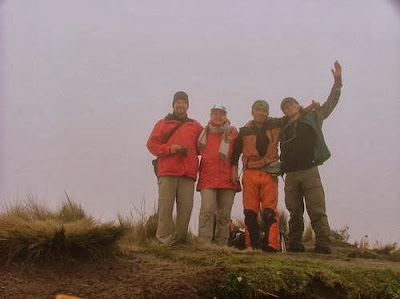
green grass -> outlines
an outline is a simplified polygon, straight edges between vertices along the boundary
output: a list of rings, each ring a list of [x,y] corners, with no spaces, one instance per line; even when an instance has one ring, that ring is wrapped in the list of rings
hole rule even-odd
[[[20,261],[25,261],[30,263],[66,260],[76,260],[95,259],[111,256],[117,251],[117,242],[127,230],[123,227],[110,222],[104,223],[99,223],[85,213],[81,206],[68,198],[57,211],[51,211],[30,198],[26,202],[6,207],[4,212],[0,213],[0,260],[9,262]]]
[[[369,250],[360,256],[354,253],[360,250],[347,243],[349,236],[349,228],[345,226],[337,231],[332,231],[333,243],[333,255],[321,255],[312,253],[288,254],[268,254],[261,252],[252,252],[226,247],[208,246],[199,247],[195,239],[190,245],[166,247],[158,245],[153,239],[148,241],[145,246],[134,249],[177,263],[182,263],[196,267],[213,267],[225,269],[225,274],[216,293],[217,298],[359,298],[400,298],[400,266],[392,268],[390,262],[397,251],[393,246],[380,246],[380,251]],[[305,240],[307,249],[312,249],[313,238],[311,226],[307,224],[305,232]],[[286,231],[287,216],[281,212],[281,231]],[[239,226],[244,223],[236,219],[235,224]],[[374,256],[374,260],[363,258],[369,255]]]
[[[348,249],[334,249],[335,254],[328,256],[310,253],[298,254],[266,254],[262,252],[255,252],[241,251],[230,248],[209,247],[200,249],[192,246],[167,248],[154,245],[142,250],[164,259],[195,266],[224,268],[226,273],[221,283],[218,293],[220,298],[272,298],[276,296],[280,298],[310,298],[319,297],[324,298],[328,297],[333,298],[400,298],[400,266],[395,269],[389,267],[389,261],[379,266],[371,266],[358,259],[347,259]]]

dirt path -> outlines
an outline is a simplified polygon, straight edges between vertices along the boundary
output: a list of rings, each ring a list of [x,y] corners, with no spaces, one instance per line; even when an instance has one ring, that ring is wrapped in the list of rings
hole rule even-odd
[[[0,267],[0,298],[55,298],[55,294],[67,294],[85,298],[212,298],[223,275],[223,268],[189,266],[179,263],[173,263],[157,258],[150,254],[133,253],[127,256],[119,257],[116,262],[83,264],[83,266],[75,265],[64,267],[60,265],[43,267],[34,267],[27,272],[26,268],[14,266]]]

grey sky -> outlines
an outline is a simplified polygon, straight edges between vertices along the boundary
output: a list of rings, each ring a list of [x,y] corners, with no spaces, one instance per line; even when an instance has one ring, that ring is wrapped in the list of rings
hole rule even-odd
[[[251,102],[260,97],[270,102],[271,115],[280,116],[279,104],[282,98],[292,95],[305,105],[312,100],[325,101],[333,81],[330,71],[336,58],[342,64],[344,85],[339,105],[325,123],[324,132],[333,157],[320,168],[325,187],[329,220],[333,228],[350,225],[352,239],[359,239],[364,233],[379,241],[400,241],[399,133],[400,89],[400,8],[397,1],[199,1],[52,1],[4,0],[0,7],[1,100],[0,105],[1,143],[0,201],[11,203],[31,192],[52,207],[64,200],[64,189],[95,216],[107,219],[134,209],[154,211],[157,189],[150,163],[152,157],[144,146],[155,122],[170,112],[172,95],[177,90],[186,90],[190,97],[190,116],[206,124],[211,104],[217,101],[226,104],[231,123],[239,128],[249,119]],[[238,217],[242,214],[240,193],[235,200],[233,216]],[[198,203],[193,212],[192,228],[197,229]],[[283,209],[283,191],[280,189],[280,205]]]

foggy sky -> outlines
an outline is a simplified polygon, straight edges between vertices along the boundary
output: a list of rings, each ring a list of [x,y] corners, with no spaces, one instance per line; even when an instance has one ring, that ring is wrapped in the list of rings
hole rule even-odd
[[[396,1],[251,1],[117,1],[50,1],[4,0],[0,7],[0,97],[0,163],[0,203],[12,203],[31,194],[53,208],[65,199],[64,190],[96,218],[107,219],[115,218],[116,214],[140,211],[153,212],[156,205],[157,188],[150,162],[153,158],[146,149],[145,144],[155,122],[171,111],[172,95],[178,90],[185,90],[189,95],[189,116],[205,124],[208,120],[210,106],[216,102],[226,105],[231,123],[239,128],[251,118],[250,107],[253,101],[260,98],[269,101],[272,116],[281,116],[280,101],[290,95],[305,105],[313,100],[324,102],[334,81],[330,71],[336,58],[343,66],[343,90],[338,106],[324,124],[324,134],[333,156],[320,169],[326,195],[328,215],[333,230],[349,224],[352,241],[368,233],[371,240],[400,242],[399,132],[400,88],[400,11]],[[196,194],[191,229],[197,230],[200,197]],[[233,217],[242,217],[241,194],[235,197]],[[284,210],[283,180],[280,180],[279,207]]]

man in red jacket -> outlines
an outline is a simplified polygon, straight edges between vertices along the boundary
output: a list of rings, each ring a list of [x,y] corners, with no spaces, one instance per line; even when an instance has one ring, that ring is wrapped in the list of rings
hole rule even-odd
[[[147,147],[152,154],[158,157],[157,171],[159,192],[158,205],[158,223],[156,236],[160,244],[170,245],[176,243],[184,243],[187,237],[188,227],[193,205],[194,183],[197,177],[198,169],[198,156],[196,147],[199,134],[202,130],[202,126],[195,120],[188,118],[187,113],[189,105],[188,96],[184,91],[179,91],[175,93],[172,104],[173,108],[173,113],[158,121],[152,131],[147,143]],[[175,227],[172,215],[175,202],[177,214]]]

